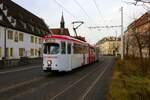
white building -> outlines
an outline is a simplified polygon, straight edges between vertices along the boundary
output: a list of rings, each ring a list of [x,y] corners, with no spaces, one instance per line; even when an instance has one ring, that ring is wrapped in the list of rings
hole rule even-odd
[[[42,51],[41,46],[42,40],[42,36],[47,33],[49,33],[49,30],[47,26],[42,19],[34,15],[30,12],[21,7],[17,4],[10,0],[0,0],[0,61],[4,56],[4,58],[13,59],[18,59],[21,57],[37,58],[37,57],[41,56]]]

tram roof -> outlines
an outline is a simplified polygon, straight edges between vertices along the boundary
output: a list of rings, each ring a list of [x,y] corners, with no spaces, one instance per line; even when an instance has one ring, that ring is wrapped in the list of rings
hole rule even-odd
[[[57,39],[68,40],[80,43],[88,44],[88,43],[75,38],[71,37],[72,36],[60,35],[52,35],[50,36],[44,36],[44,39],[53,38]]]

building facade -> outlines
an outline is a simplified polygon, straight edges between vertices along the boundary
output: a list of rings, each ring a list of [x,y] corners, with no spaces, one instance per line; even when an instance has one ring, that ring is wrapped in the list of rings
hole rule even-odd
[[[21,57],[25,57],[34,58],[42,56],[42,45],[41,47],[42,40],[42,36],[49,32],[49,30],[47,26],[43,20],[30,12],[26,10],[17,4],[10,0],[0,0],[0,60],[4,59],[2,58],[9,59],[20,59]]]
[[[96,47],[98,48],[101,55],[120,55],[120,48],[121,42],[120,38],[112,37],[106,37],[101,40],[97,42]]]
[[[129,56],[140,57],[139,46],[140,43],[141,47],[142,56],[145,58],[149,57],[149,50],[148,46],[149,48],[150,30],[150,13],[149,11],[147,12],[139,18],[131,23],[128,27],[124,34],[125,36],[125,54]],[[139,40],[139,44],[138,42]]]

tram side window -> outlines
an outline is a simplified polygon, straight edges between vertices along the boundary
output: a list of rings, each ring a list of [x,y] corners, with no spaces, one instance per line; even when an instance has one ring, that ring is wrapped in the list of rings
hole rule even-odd
[[[61,42],[61,47],[62,51],[61,49],[61,54],[66,54],[66,46],[65,42]]]
[[[86,53],[84,54],[88,53],[88,47],[87,46],[83,46],[83,53]]]
[[[67,46],[67,53],[70,54],[71,54],[71,43],[68,43]]]
[[[82,45],[74,43],[73,50],[74,50],[74,54],[82,54],[83,48],[82,50]]]

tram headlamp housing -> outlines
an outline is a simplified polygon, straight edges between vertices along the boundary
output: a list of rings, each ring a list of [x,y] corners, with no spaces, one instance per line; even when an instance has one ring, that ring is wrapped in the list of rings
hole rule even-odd
[[[48,66],[50,66],[52,63],[52,61],[50,60],[47,61]]]

